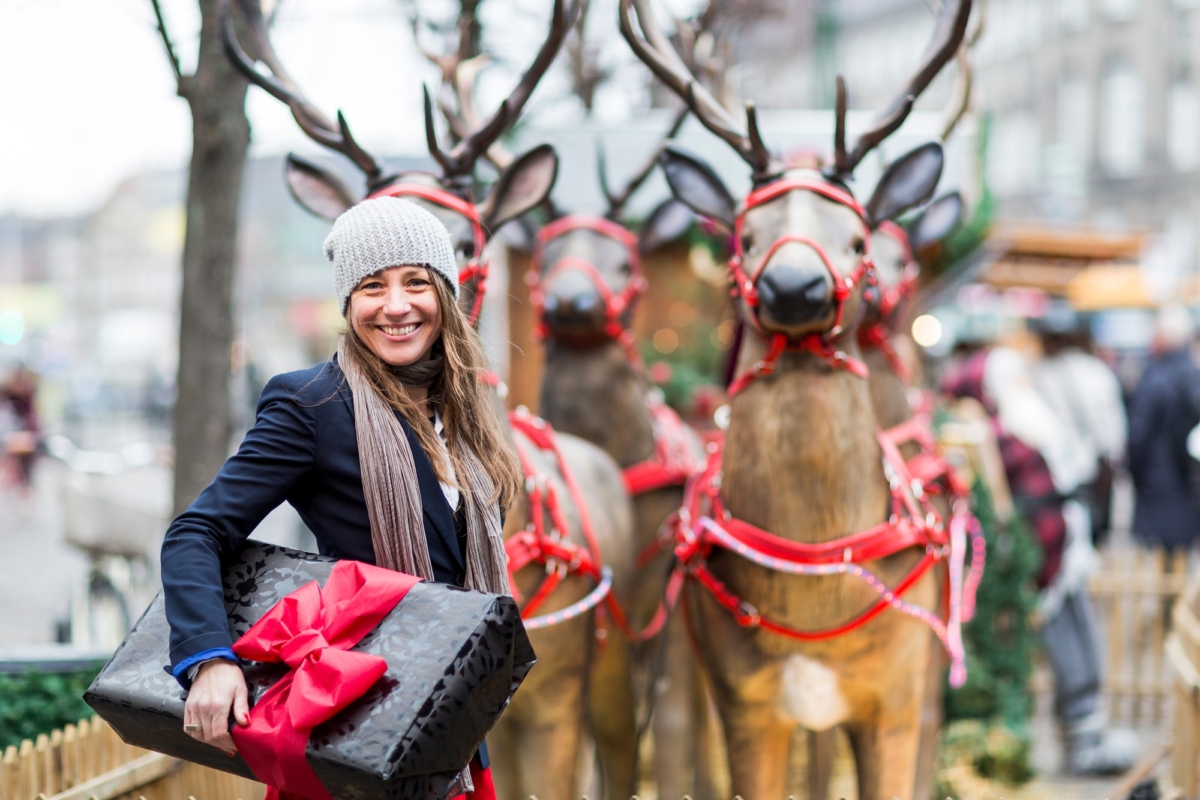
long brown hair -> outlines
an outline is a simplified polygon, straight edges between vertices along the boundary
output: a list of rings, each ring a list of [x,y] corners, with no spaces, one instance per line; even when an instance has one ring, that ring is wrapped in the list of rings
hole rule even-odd
[[[523,478],[515,452],[498,416],[488,388],[479,376],[490,368],[477,332],[469,324],[446,281],[431,271],[430,279],[441,307],[442,329],[440,340],[433,346],[444,356],[444,369],[428,391],[427,402],[439,410],[455,472],[465,474],[455,454],[460,440],[474,452],[491,478],[498,494],[489,498],[472,498],[479,504],[501,502],[508,507],[522,491]],[[397,410],[414,431],[440,482],[468,491],[464,481],[457,481],[447,472],[441,455],[442,445],[434,428],[397,378],[391,367],[363,343],[349,323],[342,334],[347,356],[354,360],[371,385],[388,404]]]

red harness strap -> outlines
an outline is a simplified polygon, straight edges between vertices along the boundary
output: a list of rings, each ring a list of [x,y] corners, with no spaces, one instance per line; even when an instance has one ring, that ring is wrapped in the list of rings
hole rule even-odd
[[[688,430],[676,412],[667,405],[657,393],[649,393],[646,399],[646,406],[651,415],[655,442],[655,452],[648,460],[627,467],[622,470],[626,486],[632,497],[666,487],[685,485],[689,477],[701,466],[692,455]]]
[[[735,295],[739,295],[752,310],[758,305],[757,281],[775,253],[787,243],[798,243],[813,249],[832,277],[835,316],[832,328],[827,332],[810,334],[792,339],[781,333],[773,333],[763,329],[755,313],[749,315],[748,328],[770,341],[767,355],[750,370],[735,378],[728,391],[731,397],[743,390],[755,379],[773,374],[777,362],[785,350],[810,352],[825,361],[831,369],[844,369],[860,377],[866,377],[868,371],[864,363],[841,350],[837,341],[842,332],[845,305],[857,284],[874,273],[870,255],[870,234],[864,209],[849,192],[822,181],[799,178],[776,181],[751,192],[746,198],[736,219],[734,235],[735,251],[728,265]],[[749,273],[745,269],[746,255],[743,251],[742,234],[746,213],[788,192],[798,190],[816,193],[854,211],[863,224],[864,248],[862,257],[851,274],[845,277],[839,272],[826,251],[815,239],[799,234],[786,234],[776,239]]]
[[[972,615],[975,589],[984,564],[983,539],[960,491],[962,484],[944,460],[923,450],[936,444],[926,416],[877,434],[890,490],[892,511],[888,520],[867,530],[824,543],[812,544],[791,542],[734,517],[724,507],[720,497],[722,445],[710,444],[707,465],[690,483],[675,528],[678,570],[698,580],[742,626],[757,627],[804,642],[833,638],[861,627],[890,607],[922,620],[935,631],[949,652],[953,663],[951,677],[957,686],[965,679],[960,623]],[[755,607],[732,591],[709,570],[707,563],[714,547],[727,550],[773,571],[808,576],[851,574],[863,580],[880,595],[878,600],[851,620],[824,630],[806,631],[763,617]],[[902,596],[938,562],[950,561],[948,607],[945,619],[902,600]],[[924,547],[924,554],[899,583],[890,588],[860,564],[886,557],[914,547]],[[931,502],[925,486],[941,479],[956,496],[950,528],[946,528]],[[919,473],[901,458],[898,446],[912,440],[921,445],[925,459],[916,463]],[[972,542],[971,575],[964,586],[961,575],[967,536]]]
[[[480,315],[488,277],[489,263],[485,255],[487,237],[476,205],[469,201],[442,188],[412,183],[399,183],[384,188],[371,195],[368,199],[387,196],[400,197],[410,196],[420,198],[458,213],[471,223],[474,241],[474,252],[466,264],[459,269],[458,280],[460,286],[476,278],[474,303],[468,317],[473,328],[477,323]]]
[[[898,225],[886,220],[877,227],[877,231],[894,239],[901,246],[903,267],[898,281],[893,286],[879,287],[878,320],[859,329],[858,338],[860,347],[867,349],[880,349],[894,372],[906,383],[912,383],[912,376],[896,350],[892,339],[896,311],[902,302],[916,292],[919,273],[919,267],[913,258],[907,233]]]
[[[642,631],[634,631],[629,625],[626,614],[611,592],[611,571],[604,565],[584,499],[558,445],[556,434],[548,423],[522,409],[509,414],[512,427],[523,434],[536,448],[553,453],[561,477],[576,508],[587,549],[565,540],[570,528],[553,485],[536,468],[528,450],[519,439],[515,440],[524,473],[530,510],[530,523],[526,529],[509,538],[505,543],[510,583],[516,599],[520,601],[515,582],[515,572],[532,563],[546,564],[547,576],[521,611],[527,631],[549,627],[578,617],[603,603],[619,630],[632,641],[644,641],[654,637],[665,624],[669,609],[661,609]],[[538,617],[532,615],[568,575],[581,575],[598,581],[597,587],[583,600],[559,612]],[[683,582],[674,580],[668,584],[667,595],[672,607]]]

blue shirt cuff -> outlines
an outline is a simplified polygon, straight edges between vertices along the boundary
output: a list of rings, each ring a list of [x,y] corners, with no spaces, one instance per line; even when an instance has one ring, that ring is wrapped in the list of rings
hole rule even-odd
[[[173,668],[172,674],[185,689],[190,687],[191,680],[187,677],[190,668],[210,660],[221,659],[237,662],[237,657],[231,649],[226,647],[206,649],[183,660]]]

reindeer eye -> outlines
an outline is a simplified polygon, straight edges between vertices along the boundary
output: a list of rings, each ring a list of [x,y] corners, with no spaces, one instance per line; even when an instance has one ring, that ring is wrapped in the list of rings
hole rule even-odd
[[[855,253],[860,256],[864,254],[866,248],[864,239],[860,238],[856,238],[852,244],[852,248]]]
[[[461,256],[467,259],[473,258],[475,254],[475,246],[473,242],[466,242],[459,245],[458,252]]]
[[[749,235],[743,235],[741,240],[742,252],[748,254],[753,254],[757,251],[754,242],[753,237]]]

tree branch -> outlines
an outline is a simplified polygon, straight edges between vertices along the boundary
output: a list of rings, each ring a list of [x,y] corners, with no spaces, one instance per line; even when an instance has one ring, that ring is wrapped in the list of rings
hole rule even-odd
[[[163,42],[169,60],[178,85],[182,85],[184,78],[181,70],[180,61],[175,51],[166,27],[165,20],[161,8],[159,0],[150,0],[152,6],[157,20],[157,27]]]

